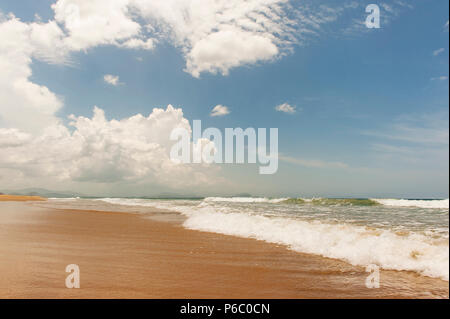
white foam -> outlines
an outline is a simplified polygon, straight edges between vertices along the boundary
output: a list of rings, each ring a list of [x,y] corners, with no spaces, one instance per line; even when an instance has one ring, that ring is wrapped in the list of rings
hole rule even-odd
[[[289,198],[281,198],[271,199],[267,198],[245,197],[209,197],[204,199],[205,202],[224,202],[245,203],[278,203],[288,199]]]
[[[370,199],[380,204],[387,206],[404,207],[414,207],[436,209],[449,209],[449,199],[439,200],[415,200],[395,199]]]
[[[110,204],[117,205],[129,206],[148,207],[173,211],[180,212],[183,207],[176,205],[175,201],[163,200],[159,200],[151,199],[153,200],[145,199],[121,198],[101,198],[95,200],[102,201]],[[177,201],[182,201],[181,199]]]
[[[263,216],[240,213],[223,213],[210,206],[181,209],[188,219],[183,223],[186,228],[219,233],[262,240],[273,243],[282,244],[298,252],[317,254],[326,257],[344,260],[354,265],[365,266],[371,264],[376,264],[385,269],[414,271],[424,275],[449,280],[449,251],[448,240],[436,239],[413,233],[407,236],[400,236],[388,230],[375,230],[360,226],[344,224],[330,224],[318,222],[309,222],[296,219],[282,218],[271,218]]]
[[[263,198],[215,198],[206,198],[203,202],[194,202],[187,206],[178,201],[168,201],[133,199],[106,198],[100,200],[113,204],[136,206],[148,206],[180,212],[187,218],[183,225],[187,228],[197,230],[213,232],[248,238],[253,238],[284,245],[295,251],[320,255],[326,257],[344,260],[354,265],[365,266],[372,264],[376,264],[385,269],[414,271],[426,276],[435,277],[449,281],[449,244],[448,237],[439,237],[411,232],[407,235],[398,235],[393,231],[386,229],[377,229],[345,223],[336,224],[318,220],[308,221],[296,218],[263,216],[252,212],[251,203],[270,203],[271,199]],[[220,201],[239,203],[250,203],[248,209],[243,210],[230,207]],[[442,205],[429,205],[427,208],[435,208]],[[436,201],[411,201],[415,202],[438,202]],[[388,200],[394,202],[398,206],[398,200]],[[276,199],[280,201],[285,199]]]
[[[118,205],[133,206],[137,206],[154,207],[155,205],[151,202],[147,200],[143,199],[122,198],[99,198],[101,199],[96,199],[94,200],[101,201],[106,202],[106,203]]]

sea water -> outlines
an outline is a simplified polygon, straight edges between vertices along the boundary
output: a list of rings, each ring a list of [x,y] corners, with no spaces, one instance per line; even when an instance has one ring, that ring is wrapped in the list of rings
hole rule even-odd
[[[346,261],[354,265],[364,266],[375,264],[384,269],[413,271],[425,276],[440,278],[449,281],[449,200],[359,199],[299,198],[210,197],[201,199],[152,199],[106,198],[92,200],[78,199],[52,199],[50,205],[81,206],[85,209],[117,210],[152,215],[155,208],[169,212],[176,212],[185,217],[181,220],[186,228],[261,240],[272,243],[280,244],[298,252],[314,254]]]

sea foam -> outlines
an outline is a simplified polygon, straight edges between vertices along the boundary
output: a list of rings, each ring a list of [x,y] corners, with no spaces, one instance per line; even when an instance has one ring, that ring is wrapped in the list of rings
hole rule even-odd
[[[267,198],[247,197],[208,197],[203,200],[206,202],[225,202],[246,203],[279,203],[288,199],[289,198],[279,198],[271,199]]]
[[[423,275],[449,280],[449,252],[448,241],[440,239],[435,239],[419,234],[398,235],[389,230],[372,228],[347,224],[331,224],[317,221],[313,222],[295,219],[271,217],[241,213],[226,213],[216,211],[213,207],[204,206],[191,209],[183,209],[187,219],[183,224],[186,228],[257,239],[288,246],[292,250],[305,253],[317,254],[322,256],[344,260],[354,265],[364,266],[375,263],[384,269],[415,271]]]
[[[437,200],[421,200],[399,199],[370,199],[372,200],[386,206],[403,207],[417,207],[421,208],[442,209],[449,209],[449,199]]]
[[[354,206],[354,202],[342,201],[345,205],[335,206],[335,202],[321,201],[313,204],[311,199],[298,206],[304,212],[308,212],[310,219],[301,218],[302,215],[278,216],[277,207],[283,211],[294,212],[294,208],[282,203],[287,199],[249,198],[236,197],[232,198],[209,197],[202,201],[172,200],[120,199],[112,198],[101,200],[113,204],[153,207],[179,212],[186,217],[183,226],[192,229],[261,240],[272,243],[282,244],[295,251],[314,254],[346,261],[353,265],[364,266],[375,264],[384,269],[414,271],[423,275],[449,280],[449,253],[448,226],[441,230],[442,224],[424,232],[416,231],[407,228],[401,231],[394,227],[378,227],[368,224],[370,218],[376,217],[386,221],[390,215],[382,215],[392,210],[392,216],[397,218],[410,210],[415,218],[421,218],[426,214],[430,214],[427,221],[442,217],[448,219],[448,200],[373,200],[380,201],[379,206]],[[322,219],[325,212],[332,215],[338,212],[348,217],[348,221],[337,221]],[[360,215],[363,209],[366,222],[357,224],[351,222],[355,217],[350,211]],[[404,225],[415,225],[419,220],[411,222],[406,214]],[[427,211],[432,208],[444,208],[444,212]],[[376,214],[381,206],[383,213]],[[316,203],[321,203],[326,205],[317,207]]]

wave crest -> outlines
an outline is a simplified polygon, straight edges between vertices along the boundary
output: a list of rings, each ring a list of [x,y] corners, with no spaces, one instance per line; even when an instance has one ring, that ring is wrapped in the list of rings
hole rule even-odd
[[[347,224],[331,224],[314,221],[315,222],[286,218],[271,217],[241,213],[225,213],[210,206],[205,206],[187,210],[183,208],[183,214],[188,217],[184,223],[184,227],[196,230],[213,232],[242,237],[253,238],[273,243],[285,245],[297,252],[316,254],[326,257],[344,260],[354,265],[365,266],[375,263],[384,269],[414,271],[427,276],[449,280],[449,255],[448,240],[434,239],[417,233],[399,234],[387,229],[378,229],[375,233],[373,228]]]
[[[416,200],[396,199],[370,199],[382,205],[388,206],[401,207],[417,207],[421,208],[440,209],[449,209],[449,199],[437,200]]]

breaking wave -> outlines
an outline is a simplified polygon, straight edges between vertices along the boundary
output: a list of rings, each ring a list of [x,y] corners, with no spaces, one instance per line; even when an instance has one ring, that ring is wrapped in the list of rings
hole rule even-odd
[[[379,205],[399,207],[413,207],[437,209],[449,209],[449,199],[439,200],[420,200],[398,199],[368,199],[346,198],[281,198],[251,197],[208,197],[203,200],[206,202],[221,202],[244,203],[268,203],[295,204],[297,205],[306,204],[328,206],[375,206]]]
[[[186,228],[257,239],[273,243],[285,245],[297,252],[316,254],[326,257],[344,260],[354,265],[365,266],[375,263],[384,269],[414,271],[424,275],[449,280],[449,252],[448,239],[442,238],[434,238],[413,232],[405,234],[397,234],[392,230],[345,224],[334,224],[316,221],[307,221],[296,219],[272,217],[242,213],[224,213],[224,210],[218,211],[214,207],[205,206],[192,209],[182,209],[187,218],[184,224]]]
[[[273,199],[265,198],[247,197],[208,197],[203,200],[206,202],[224,202],[245,203],[279,203],[289,199],[287,198],[279,198]]]
[[[415,200],[395,199],[373,199],[371,200],[383,205],[387,206],[402,207],[417,207],[421,208],[442,209],[449,209],[449,199],[437,200]]]
[[[185,216],[184,227],[191,229],[218,233],[256,239],[284,245],[295,251],[314,254],[346,261],[354,265],[365,266],[375,263],[384,269],[412,271],[425,275],[449,281],[448,200],[353,199],[337,199],[319,198],[315,199],[291,198],[280,198],[276,199],[243,197],[209,197],[202,200],[154,200],[109,198],[101,200],[112,204],[153,207],[178,212]]]

